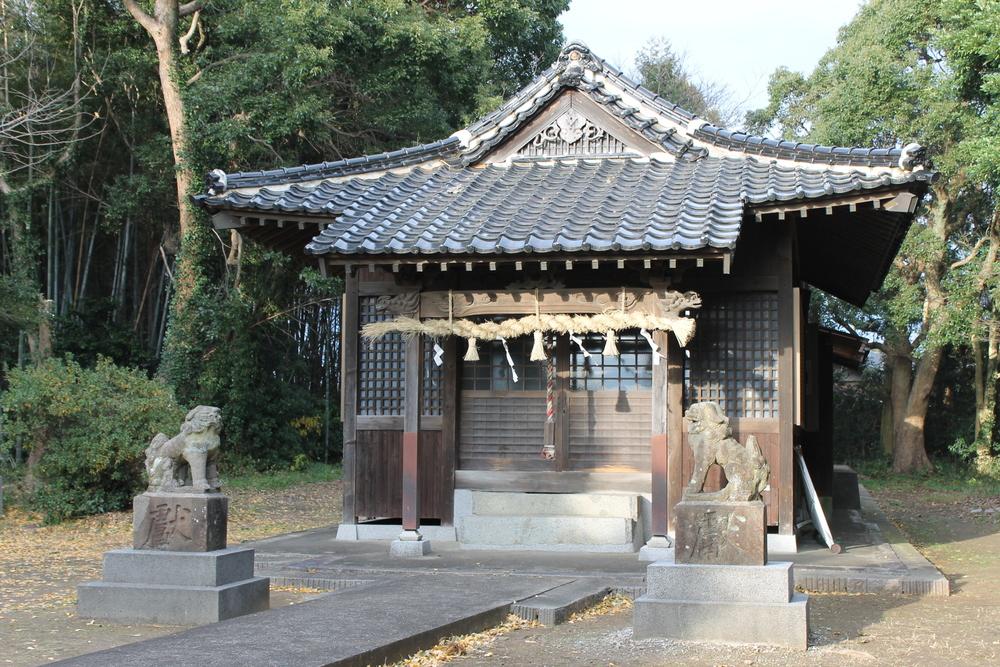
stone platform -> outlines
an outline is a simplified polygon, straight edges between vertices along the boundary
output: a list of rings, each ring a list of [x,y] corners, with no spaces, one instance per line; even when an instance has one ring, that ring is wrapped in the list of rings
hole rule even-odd
[[[82,583],[78,588],[78,613],[81,617],[105,619],[125,623],[156,623],[186,625],[206,624],[269,608],[269,578],[254,576],[254,549],[228,548],[206,552],[185,552],[123,549],[106,552],[104,559],[103,581]]]
[[[792,562],[775,562],[764,565],[718,565],[657,562],[647,568],[647,593],[636,600],[634,610],[634,635],[637,639],[658,638],[701,641],[726,641],[774,645],[805,650],[808,644],[808,596],[794,592]]]

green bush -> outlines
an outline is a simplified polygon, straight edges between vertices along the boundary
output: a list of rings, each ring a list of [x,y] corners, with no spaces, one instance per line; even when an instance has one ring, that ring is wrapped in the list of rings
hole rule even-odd
[[[160,431],[171,434],[183,420],[184,412],[175,400],[171,389],[161,382],[149,379],[142,371],[117,366],[106,358],[98,358],[95,368],[83,368],[70,357],[65,360],[50,359],[37,366],[11,371],[9,389],[0,400],[3,412],[5,448],[20,438],[28,452],[29,468],[26,481],[32,506],[44,513],[47,522],[55,522],[74,516],[125,509],[143,483],[143,451],[153,435]]]

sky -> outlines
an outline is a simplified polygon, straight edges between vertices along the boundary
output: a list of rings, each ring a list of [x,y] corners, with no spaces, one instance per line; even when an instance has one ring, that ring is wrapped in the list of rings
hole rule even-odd
[[[677,52],[684,53],[689,70],[707,80],[725,85],[745,111],[766,106],[768,77],[777,67],[782,65],[801,72],[809,73],[827,49],[834,46],[839,28],[851,19],[861,4],[860,0],[641,0],[572,0],[570,8],[561,18],[566,39],[583,41],[596,55],[627,72],[631,71],[635,53],[651,38],[665,37]]]

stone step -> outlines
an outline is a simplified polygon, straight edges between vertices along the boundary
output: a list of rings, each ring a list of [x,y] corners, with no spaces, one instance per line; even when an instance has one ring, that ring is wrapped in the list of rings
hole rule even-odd
[[[636,542],[641,540],[635,521],[626,518],[563,516],[486,516],[470,515],[460,518],[458,529],[459,541],[464,548],[490,548],[560,550],[608,552],[633,552],[638,548]]]
[[[626,518],[637,521],[639,510],[639,499],[638,495],[585,493],[573,494],[526,493],[488,492],[476,491],[472,493],[471,513],[475,515],[498,516],[603,517]]]
[[[564,623],[573,613],[596,604],[610,592],[610,587],[599,582],[587,579],[580,579],[518,602],[511,606],[512,613],[526,620],[536,620],[543,625],[552,626]]]

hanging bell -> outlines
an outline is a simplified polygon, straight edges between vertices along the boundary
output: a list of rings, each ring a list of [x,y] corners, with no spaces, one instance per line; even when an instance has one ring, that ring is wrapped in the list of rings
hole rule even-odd
[[[606,334],[606,343],[602,353],[605,356],[609,356],[613,357],[618,356],[619,352],[616,343],[616,338],[614,330],[608,330]]]
[[[533,333],[534,341],[533,346],[529,357],[530,361],[542,361],[546,360],[546,356],[544,350],[543,335],[541,331],[536,331]]]
[[[477,339],[471,336],[468,340],[468,348],[464,358],[465,361],[478,361],[480,360],[477,349]]]

